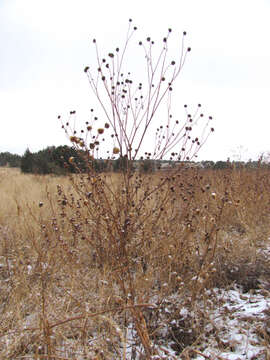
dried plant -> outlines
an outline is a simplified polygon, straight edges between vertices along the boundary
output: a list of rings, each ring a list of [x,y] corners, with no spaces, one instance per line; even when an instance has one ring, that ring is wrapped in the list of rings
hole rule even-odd
[[[192,114],[187,112],[187,105],[185,105],[185,120],[174,119],[171,110],[171,104],[173,92],[173,87],[184,66],[190,47],[186,47],[184,43],[186,32],[183,33],[178,59],[170,59],[169,43],[172,30],[169,28],[167,35],[163,38],[159,51],[154,48],[158,46],[149,36],[145,41],[137,42],[145,62],[144,66],[138,66],[139,74],[134,75],[126,70],[126,64],[131,57],[128,52],[131,41],[137,31],[137,27],[132,25],[132,20],[130,19],[126,40],[122,49],[118,47],[102,58],[95,38],[93,41],[96,53],[96,65],[84,67],[93,94],[99,106],[98,111],[102,110],[102,121],[98,116],[95,111],[91,108],[90,120],[86,122],[85,127],[77,136],[77,131],[71,126],[72,118],[62,125],[68,134],[72,143],[87,152],[91,158],[98,158],[100,153],[110,159],[114,159],[116,155],[126,158],[131,161],[139,158],[158,159],[169,158],[173,160],[191,160],[205,142],[209,134],[213,129],[208,127],[211,115],[204,124],[200,139],[196,136],[192,137],[194,128],[203,116],[201,112],[201,103]],[[71,117],[75,117],[76,111],[74,110],[69,112]],[[141,76],[146,83],[140,81]],[[152,54],[156,52],[156,57]]]
[[[209,128],[210,117],[203,126],[201,136],[192,136],[193,130],[203,118],[200,103],[193,114],[188,113],[186,104],[184,121],[172,119],[171,104],[174,84],[183,68],[188,53],[191,49],[184,44],[185,33],[184,31],[178,59],[170,59],[169,44],[171,28],[161,42],[161,47],[155,59],[153,54],[157,45],[150,37],[138,42],[145,60],[145,84],[129,72],[125,71],[129,45],[137,29],[130,18],[126,40],[122,50],[118,47],[102,59],[95,38],[93,41],[96,52],[97,64],[93,68],[88,66],[84,70],[87,75],[92,92],[95,96],[106,120],[101,121],[91,108],[91,118],[79,133],[70,127],[71,119],[62,125],[72,142],[86,162],[86,175],[81,171],[78,163],[77,168],[81,176],[72,178],[73,187],[78,197],[77,202],[78,210],[73,214],[72,231],[75,235],[73,245],[78,242],[77,236],[81,231],[88,240],[92,255],[98,267],[109,266],[111,276],[117,284],[123,304],[130,306],[135,327],[148,358],[153,352],[143,312],[137,306],[140,301],[147,302],[151,294],[142,293],[136,285],[136,281],[143,281],[148,269],[154,274],[161,261],[170,273],[167,257],[159,259],[160,250],[170,241],[170,233],[183,232],[182,217],[189,215],[184,212],[179,216],[178,194],[175,185],[175,175],[181,171],[181,162],[193,159],[214,128]],[[168,159],[175,168],[169,176],[158,175],[148,176],[134,170],[135,166],[148,160],[158,161]],[[93,163],[101,154],[105,155],[108,164],[120,159],[121,163],[119,176],[116,181],[109,173],[102,175],[96,173]],[[59,188],[62,218],[69,219],[65,208],[75,199],[69,199]],[[160,245],[152,247],[153,236],[160,236]],[[164,228],[163,217],[168,217],[169,229]],[[87,219],[82,216],[82,208],[86,209]],[[180,267],[185,265],[186,260],[183,256]],[[77,111],[72,110],[69,116],[74,117]],[[189,230],[184,230],[188,242]],[[74,164],[74,159],[70,157],[69,162]],[[170,244],[172,250],[177,244]],[[162,279],[154,279],[157,284]],[[153,129],[155,134],[152,142]]]
[[[112,196],[107,188],[102,188],[106,194],[99,193],[99,183],[110,181],[112,191],[118,189],[122,174],[73,175],[73,186],[69,178],[58,177],[25,175],[9,170],[2,180],[0,231],[2,241],[0,249],[1,319],[0,358],[11,359],[27,356],[34,359],[48,359],[55,358],[80,359],[149,358],[149,353],[160,353],[168,346],[184,356],[196,350],[205,327],[210,321],[206,312],[197,312],[195,299],[202,297],[205,303],[215,303],[214,293],[206,290],[218,286],[223,288],[235,282],[241,285],[245,291],[258,287],[260,278],[264,280],[265,292],[269,287],[269,264],[266,240],[269,236],[269,170],[264,168],[257,170],[242,169],[238,170],[233,168],[225,170],[184,169],[178,174],[166,171],[149,174],[134,173],[134,184],[153,185],[166,178],[166,186],[157,191],[131,218],[131,231],[121,238],[120,217],[113,222],[109,216],[102,215],[103,205],[98,202]],[[191,310],[187,318],[183,319],[180,313],[182,306]],[[121,215],[121,205],[116,200],[112,210]],[[138,201],[148,189],[139,187],[137,191]],[[92,193],[85,194],[84,189],[86,185]],[[119,189],[119,200],[124,197]],[[155,211],[154,203],[161,210]],[[127,242],[120,248],[124,238]]]

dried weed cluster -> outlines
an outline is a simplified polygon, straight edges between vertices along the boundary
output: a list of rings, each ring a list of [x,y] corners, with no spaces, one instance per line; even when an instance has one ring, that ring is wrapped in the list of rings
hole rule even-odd
[[[2,189],[9,189],[2,195],[1,208],[1,335],[0,342],[1,358],[12,359],[27,356],[31,358],[102,359],[148,357],[158,354],[163,345],[169,344],[181,352],[198,338],[206,322],[206,314],[183,321],[180,316],[182,306],[189,306],[192,315],[194,300],[202,296],[206,302],[212,298],[207,290],[217,286],[223,287],[235,282],[243,286],[247,290],[259,288],[260,280],[269,278],[269,260],[262,251],[269,236],[269,171],[235,170],[214,171],[191,169],[183,169],[179,174],[167,173],[157,173],[150,175],[134,173],[129,180],[132,191],[127,208],[126,187],[120,174],[103,174],[93,178],[86,174],[72,176],[72,186],[67,178],[40,177],[25,175],[9,170],[2,180]],[[171,338],[163,337],[165,327],[170,326]],[[170,325],[174,318],[177,328]],[[163,181],[165,186],[156,188]],[[25,190],[23,194],[18,192],[21,188]]]

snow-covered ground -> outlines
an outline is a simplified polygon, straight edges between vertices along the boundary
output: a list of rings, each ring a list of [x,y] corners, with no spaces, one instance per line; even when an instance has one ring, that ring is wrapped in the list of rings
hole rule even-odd
[[[245,359],[266,359],[267,353],[267,339],[263,339],[266,334],[270,335],[270,294],[263,291],[256,291],[252,294],[243,294],[240,289],[235,289],[221,292],[218,296],[221,304],[220,308],[214,309],[210,312],[210,318],[211,322],[205,329],[204,341],[201,346],[201,351],[203,355],[197,354],[196,360],[213,359],[240,360]],[[268,349],[268,357],[270,354],[270,346]]]
[[[201,333],[196,339],[193,344],[189,346],[179,355],[168,346],[161,346],[158,350],[160,356],[154,356],[153,359],[186,359],[203,360],[207,359],[216,360],[261,360],[270,359],[270,292],[264,289],[254,290],[248,293],[243,293],[241,287],[236,287],[226,290],[218,289],[208,290],[209,297],[206,303],[199,301],[196,305],[199,316],[204,312],[207,319],[206,325]],[[182,318],[182,322],[189,317],[196,317],[196,310],[191,313],[188,309],[182,308],[180,314]],[[168,328],[172,325],[168,323]]]

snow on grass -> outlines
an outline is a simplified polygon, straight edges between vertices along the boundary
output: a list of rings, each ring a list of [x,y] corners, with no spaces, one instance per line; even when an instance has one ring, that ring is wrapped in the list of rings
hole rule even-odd
[[[266,312],[270,310],[270,298],[263,295],[260,291],[256,291],[252,294],[242,294],[240,289],[236,288],[223,293],[223,306],[219,309],[213,310],[210,316],[213,324],[208,326],[214,328],[218,335],[218,341],[214,336],[210,336],[204,345],[203,353],[211,358],[218,356],[222,359],[234,360],[245,359],[254,359],[265,358],[265,346],[261,346],[263,340],[258,337],[258,327],[265,327],[266,319]],[[198,360],[205,359],[205,357],[199,355],[195,358]],[[224,347],[223,351],[220,347]]]
[[[254,290],[250,293],[243,293],[241,287],[234,287],[233,289],[227,290],[215,289],[211,290],[213,302],[208,306],[199,302],[195,307],[204,311],[208,319],[208,321],[201,335],[199,336],[200,340],[184,350],[181,356],[174,353],[169,354],[169,348],[165,351],[160,348],[160,358],[171,360],[176,359],[184,359],[188,358],[196,360],[214,359],[223,360],[261,360],[270,358],[270,347],[268,343],[270,332],[270,294],[263,290]],[[180,313],[184,317],[190,315],[187,309],[183,308]],[[263,333],[268,335],[268,341],[264,337]],[[191,316],[196,316],[196,312]],[[189,357],[186,357],[188,352]]]

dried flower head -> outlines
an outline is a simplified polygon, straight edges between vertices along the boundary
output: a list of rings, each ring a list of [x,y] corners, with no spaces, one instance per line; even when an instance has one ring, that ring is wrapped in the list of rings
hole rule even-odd
[[[118,154],[120,151],[121,150],[117,147],[114,147],[113,150],[113,154]]]
[[[70,141],[77,144],[81,141],[80,140],[78,137],[74,136],[70,136]]]

